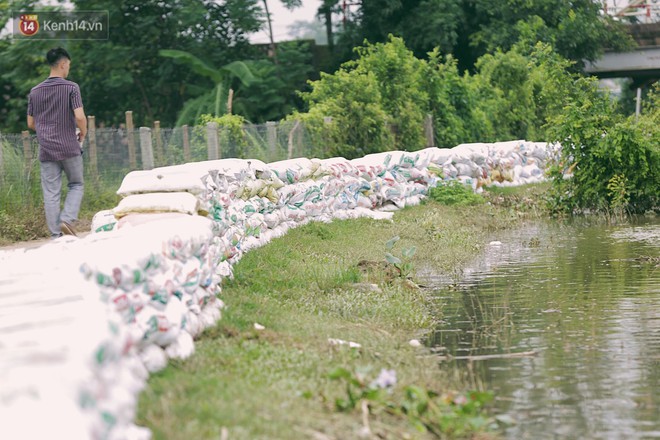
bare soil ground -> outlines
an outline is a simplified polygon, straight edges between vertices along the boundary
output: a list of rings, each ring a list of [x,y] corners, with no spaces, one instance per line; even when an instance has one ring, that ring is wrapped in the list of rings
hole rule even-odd
[[[37,248],[51,241],[51,238],[40,238],[38,239],[7,244],[0,244],[0,251],[18,249],[30,249]],[[86,219],[82,219],[75,223],[74,227],[77,233],[77,236],[82,238],[90,233],[91,224],[91,220]]]

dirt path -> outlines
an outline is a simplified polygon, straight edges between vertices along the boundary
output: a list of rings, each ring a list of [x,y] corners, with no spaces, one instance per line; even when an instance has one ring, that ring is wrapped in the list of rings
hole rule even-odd
[[[30,249],[37,248],[51,241],[51,238],[42,238],[33,240],[24,241],[6,244],[0,244],[0,251],[19,249],[23,248],[26,249]],[[78,238],[82,238],[90,234],[91,222],[92,221],[80,219],[75,226]]]

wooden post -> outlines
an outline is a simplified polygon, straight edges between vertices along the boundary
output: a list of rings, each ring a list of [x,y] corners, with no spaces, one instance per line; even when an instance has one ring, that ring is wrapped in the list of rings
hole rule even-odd
[[[156,143],[154,151],[155,165],[158,166],[162,166],[166,165],[162,139],[160,125],[160,121],[154,121],[154,135]]]
[[[433,147],[435,146],[433,126],[433,117],[431,114],[427,114],[424,123],[424,131],[426,139],[426,147]]]
[[[234,91],[230,87],[228,95],[227,108],[227,114],[232,114],[233,101],[233,97]]]
[[[140,141],[142,161],[142,169],[149,170],[154,168],[154,160],[152,144],[151,131],[150,127],[140,127]]]
[[[126,129],[128,145],[128,152],[130,168],[132,170],[137,170],[137,164],[136,147],[134,133],[134,126],[132,114],[132,111],[126,111]]]
[[[277,123],[272,121],[266,122],[267,132],[267,142],[269,149],[270,156],[270,160],[273,161],[278,160],[277,155]]]
[[[295,122],[293,127],[290,132],[288,136],[288,146],[287,159],[291,159],[293,157],[294,145],[294,139],[295,135],[299,132],[300,124],[300,120],[297,119]]]
[[[26,130],[22,132],[22,139],[24,156],[25,166],[25,175],[29,176],[30,175],[32,160],[32,156],[31,137],[30,132]]]
[[[218,124],[214,122],[208,122],[207,125],[207,142],[208,156],[208,160],[216,160],[220,158],[220,152],[218,138]]]
[[[98,173],[97,152],[95,117],[90,115],[88,118],[88,134],[89,156],[89,163],[90,175],[94,181],[97,181],[99,176]]]
[[[190,142],[189,137],[189,129],[188,125],[184,125],[182,126],[183,134],[183,150],[184,160],[186,163],[191,162]]]

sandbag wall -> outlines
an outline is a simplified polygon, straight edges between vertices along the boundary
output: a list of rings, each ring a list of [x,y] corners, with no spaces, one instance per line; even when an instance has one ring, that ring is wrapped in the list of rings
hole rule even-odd
[[[84,356],[88,372],[78,384],[74,394],[90,438],[101,439],[149,438],[150,432],[133,424],[137,398],[150,372],[164,368],[168,358],[185,358],[194,352],[193,338],[219,319],[222,307],[220,284],[222,277],[232,277],[232,266],[247,251],[286,233],[288,229],[312,221],[326,221],[366,216],[382,219],[391,218],[391,211],[419,203],[430,188],[447,179],[458,179],[478,191],[485,185],[518,185],[542,180],[547,160],[556,153],[544,143],[515,141],[495,144],[466,144],[450,149],[430,148],[411,153],[397,151],[370,155],[357,159],[332,158],[323,160],[302,158],[266,164],[257,160],[224,159],[132,172],[125,177],[118,191],[123,198],[113,209],[97,213],[93,220],[91,235],[87,237],[90,253],[78,269],[105,306],[107,325],[94,348]]]

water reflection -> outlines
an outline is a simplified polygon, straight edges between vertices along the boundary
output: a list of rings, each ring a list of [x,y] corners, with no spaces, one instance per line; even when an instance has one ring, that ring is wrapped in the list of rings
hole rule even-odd
[[[454,288],[439,286],[437,292],[443,304],[443,321],[431,340],[439,355],[465,357],[503,355],[496,359],[447,361],[473,374],[474,382],[494,391],[497,396],[495,411],[513,417],[518,422],[506,430],[504,437],[514,439],[596,438],[615,439],[660,438],[660,266],[660,219],[646,219],[635,225],[613,226],[583,223],[565,224],[536,224],[506,236],[495,237],[501,244],[494,243],[465,275],[465,280]],[[535,356],[509,357],[505,355],[535,351]]]

